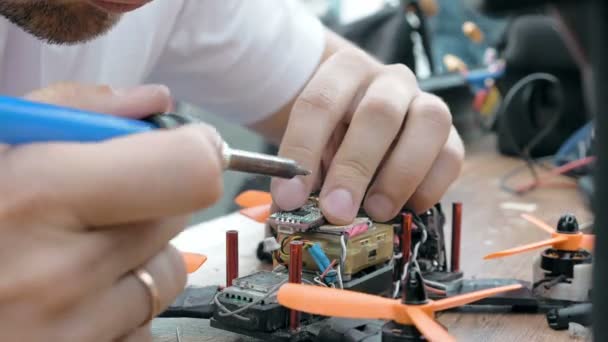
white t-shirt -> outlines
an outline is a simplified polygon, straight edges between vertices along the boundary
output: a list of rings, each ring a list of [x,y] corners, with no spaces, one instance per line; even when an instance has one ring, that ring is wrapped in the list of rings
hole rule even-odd
[[[169,86],[176,100],[188,101],[206,110],[243,124],[254,122],[276,111],[296,95],[310,77],[318,64],[325,45],[322,24],[295,0],[156,0],[139,9],[124,15],[118,25],[105,35],[90,42],[73,46],[49,45],[38,40],[3,18],[0,19],[0,94],[21,96],[30,91],[61,81],[71,81],[109,85],[115,87],[128,87],[144,83],[161,83]]]

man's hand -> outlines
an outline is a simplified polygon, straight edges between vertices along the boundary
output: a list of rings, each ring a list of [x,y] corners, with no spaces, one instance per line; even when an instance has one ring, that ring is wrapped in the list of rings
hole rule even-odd
[[[142,325],[150,314],[151,302],[146,289],[130,271],[143,266],[152,276],[158,286],[162,309],[169,305],[184,288],[186,276],[181,255],[167,243],[186,226],[188,214],[212,204],[219,198],[222,190],[219,137],[211,127],[200,125],[168,131],[146,133],[93,144],[55,143],[26,145],[17,147],[0,146],[0,255],[5,262],[0,270],[0,336],[6,341],[79,341],[150,340],[149,328]],[[65,84],[28,94],[29,99],[123,116],[138,117],[165,111],[171,104],[169,93],[164,87],[148,86],[129,91],[115,91],[109,88]]]
[[[347,47],[329,55],[290,108],[290,115],[280,147],[279,155],[295,159],[313,172],[313,176],[272,181],[272,193],[276,204],[283,209],[290,210],[302,206],[311,191],[321,187],[320,204],[324,214],[332,223],[345,224],[353,220],[361,204],[375,220],[385,221],[393,218],[405,204],[417,212],[422,212],[436,203],[459,174],[464,156],[463,145],[451,122],[451,115],[445,103],[436,96],[420,91],[415,75],[404,65],[382,65],[355,47]],[[346,45],[334,36],[330,35],[328,46]]]

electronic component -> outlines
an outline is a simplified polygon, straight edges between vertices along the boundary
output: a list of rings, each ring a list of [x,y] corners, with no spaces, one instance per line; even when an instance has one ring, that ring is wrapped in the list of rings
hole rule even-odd
[[[318,227],[324,223],[325,221],[317,202],[313,197],[305,205],[300,208],[293,211],[281,211],[274,213],[267,219],[270,226],[280,232],[291,234],[291,233],[305,231],[309,229]]]
[[[279,284],[287,279],[285,274],[281,273],[262,271],[250,275],[235,279],[234,284],[235,289],[231,290],[236,292],[243,291],[251,291],[251,296],[249,302],[256,300],[258,295],[264,295],[268,293]],[[272,299],[267,299],[266,302],[268,302]]]
[[[286,325],[287,310],[277,304],[276,293],[280,285],[286,283],[289,276],[285,273],[262,271],[247,276],[235,279],[232,286],[226,288],[215,297],[216,307],[213,317],[213,320],[221,322],[222,325],[235,326],[249,330],[270,332],[285,327]],[[230,311],[234,311],[246,307],[250,307],[249,309],[239,313],[239,316],[227,314],[221,306]]]
[[[352,225],[339,227],[333,226],[324,226],[304,232],[289,234],[282,230],[278,231],[278,241],[282,241],[281,246],[287,245],[282,242],[297,238],[311,242],[319,245],[329,260],[336,260],[341,267],[341,274],[344,281],[348,281],[357,273],[368,268],[388,262],[393,257],[394,234],[393,225],[373,223],[367,218],[363,218]],[[318,271],[318,265],[308,252],[303,254],[303,270],[314,273]],[[361,222],[369,222],[366,230],[354,235],[349,235],[350,230],[361,224]],[[288,257],[283,253],[280,262],[288,263]]]
[[[540,257],[535,258],[533,266],[533,279],[534,283],[533,288],[534,294],[540,297],[566,301],[581,302],[589,301],[592,288],[592,258],[590,254],[583,250],[576,252],[560,251],[553,249],[548,249],[542,252]]]
[[[263,252],[268,253],[273,252],[279,249],[280,249],[280,245],[274,237],[268,237],[263,240],[262,243],[263,248]]]
[[[446,243],[444,234],[445,216],[440,205],[437,205],[419,216],[426,229],[427,235],[426,241],[420,245],[417,261],[423,274],[431,272],[448,272],[445,244]],[[415,228],[412,233],[412,246],[415,246],[416,242],[420,240],[422,235],[422,230]]]

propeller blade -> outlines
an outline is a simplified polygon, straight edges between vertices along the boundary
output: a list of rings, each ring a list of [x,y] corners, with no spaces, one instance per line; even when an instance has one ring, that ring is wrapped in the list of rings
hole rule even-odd
[[[266,223],[267,220],[271,213],[271,204],[262,205],[246,208],[238,211],[243,215],[256,221],[262,223]]]
[[[428,340],[432,342],[449,342],[451,341],[456,342],[455,338],[450,335],[447,330],[432,318],[419,308],[415,306],[407,306],[406,309],[407,313],[412,321],[416,327],[424,337]]]
[[[184,262],[186,266],[187,273],[192,273],[196,271],[206,262],[207,258],[205,255],[197,254],[195,253],[181,252]]]
[[[593,251],[594,250],[595,240],[595,236],[592,234],[583,234],[583,235],[582,239],[580,243],[580,247],[589,251]]]
[[[557,243],[564,242],[568,240],[568,238],[564,236],[558,236],[553,238],[534,243],[529,244],[502,251],[489,254],[484,257],[484,259],[490,259],[503,257],[521,253],[540,248],[546,246],[551,246]]]
[[[433,311],[439,311],[448,309],[464,305],[473,302],[498,294],[522,288],[523,287],[520,283],[483,290],[477,291],[443,299],[435,301],[431,305]]]
[[[277,296],[278,302],[282,305],[288,308],[317,315],[357,319],[371,319],[396,320],[398,311],[402,306],[398,300],[390,299],[372,295],[351,291],[310,285],[294,284],[285,284],[279,290]]]
[[[526,214],[522,214],[521,217],[527,221],[531,223],[537,227],[551,234],[556,232],[554,231],[556,231],[554,227],[552,227],[548,224],[540,219],[532,215]]]
[[[241,193],[235,199],[235,203],[241,207],[246,208],[264,205],[268,205],[272,203],[271,193],[266,192],[253,190],[249,190]]]

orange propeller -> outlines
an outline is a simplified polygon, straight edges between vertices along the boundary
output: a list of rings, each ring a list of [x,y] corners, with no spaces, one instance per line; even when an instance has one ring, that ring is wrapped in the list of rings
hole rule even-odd
[[[205,255],[198,254],[194,253],[185,252],[181,252],[182,256],[183,259],[186,266],[187,273],[192,273],[196,271],[206,262],[207,258]]]
[[[538,242],[490,254],[484,257],[484,259],[490,259],[504,257],[529,251],[544,247],[551,247],[557,250],[568,251],[577,251],[581,248],[592,252],[594,248],[595,238],[593,234],[584,234],[579,231],[578,224],[574,215],[565,215],[560,218],[556,230],[546,223],[539,219],[531,215],[526,214],[522,214],[521,217],[541,229],[551,234],[552,238]]]
[[[241,214],[256,221],[260,223],[266,223],[266,222],[271,214],[271,206],[270,204],[264,205],[247,208],[245,208],[239,211]]]
[[[235,200],[235,203],[243,208],[240,212],[243,215],[261,223],[266,223],[267,220],[271,213],[271,209],[272,199],[269,193],[261,191],[249,190],[238,195]]]
[[[308,285],[296,284],[284,284],[277,293],[278,302],[287,308],[318,315],[357,319],[374,319],[391,320],[404,325],[414,325],[429,341],[454,341],[445,328],[435,321],[434,312],[452,308],[473,302],[497,294],[518,289],[523,287],[519,284],[499,287],[470,293],[435,301],[427,300],[422,304],[417,305],[411,304],[404,304],[400,301],[352,291]]]
[[[270,193],[261,191],[252,190],[248,190],[241,193],[235,198],[235,203],[240,206],[244,208],[254,207],[256,206],[267,205],[272,203],[272,199]]]

